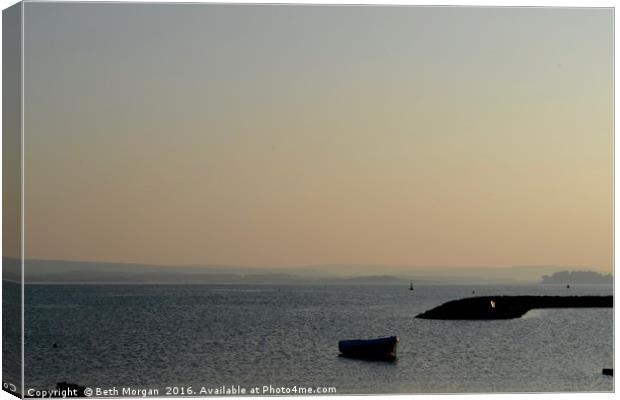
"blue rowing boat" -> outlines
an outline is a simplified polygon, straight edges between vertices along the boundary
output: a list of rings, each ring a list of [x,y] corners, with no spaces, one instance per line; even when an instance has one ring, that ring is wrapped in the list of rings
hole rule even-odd
[[[384,338],[368,339],[343,340],[339,342],[338,346],[342,356],[363,359],[392,361],[396,359],[397,344],[399,340],[397,336],[393,336]]]

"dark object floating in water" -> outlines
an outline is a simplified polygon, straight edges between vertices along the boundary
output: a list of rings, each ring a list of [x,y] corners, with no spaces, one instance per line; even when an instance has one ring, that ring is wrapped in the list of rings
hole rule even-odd
[[[605,368],[602,370],[602,374],[606,375],[613,376],[613,368]]]
[[[410,280],[410,285],[409,290],[412,291],[414,290],[413,286],[413,282],[411,281]]]
[[[369,339],[343,340],[339,342],[338,346],[342,356],[353,358],[372,360],[377,360],[392,361],[396,359],[397,344],[399,340],[397,336],[392,336],[383,338]]]
[[[486,320],[519,318],[532,309],[557,308],[613,308],[613,296],[498,296],[496,297],[474,297],[451,301],[416,316],[416,318],[429,319],[456,320]]]
[[[59,347],[57,343],[54,343],[52,347],[54,348],[58,348]]]
[[[570,284],[567,284],[566,287],[568,290],[570,288]]]

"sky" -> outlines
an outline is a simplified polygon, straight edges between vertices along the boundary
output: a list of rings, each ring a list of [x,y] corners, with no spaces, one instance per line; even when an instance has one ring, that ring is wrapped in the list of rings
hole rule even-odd
[[[612,271],[613,14],[611,9],[240,5],[25,3],[25,160],[25,258],[151,263],[277,266],[356,264],[451,267],[533,265],[579,266]]]

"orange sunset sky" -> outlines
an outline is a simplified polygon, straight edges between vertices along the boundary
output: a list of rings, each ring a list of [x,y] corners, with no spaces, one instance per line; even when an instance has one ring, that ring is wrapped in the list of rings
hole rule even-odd
[[[25,3],[25,188],[25,258],[136,262],[159,264],[227,264],[274,267],[319,264],[363,264],[417,266],[457,266],[568,265],[612,271],[613,14],[612,9],[226,5],[65,4]]]

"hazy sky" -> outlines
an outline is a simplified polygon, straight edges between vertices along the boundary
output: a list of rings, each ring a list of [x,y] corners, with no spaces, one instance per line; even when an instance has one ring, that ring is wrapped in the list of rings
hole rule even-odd
[[[563,265],[612,269],[612,141],[613,17],[611,9],[372,7],[334,6],[84,4],[25,3],[25,253],[27,258],[120,261],[166,264],[233,264],[275,266],[331,263],[458,266]]]

